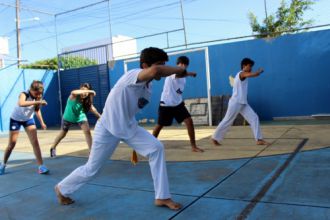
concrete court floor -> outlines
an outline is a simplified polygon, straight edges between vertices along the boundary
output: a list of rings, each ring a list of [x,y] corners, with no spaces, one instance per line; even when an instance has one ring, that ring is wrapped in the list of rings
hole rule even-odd
[[[204,149],[205,153],[191,153],[186,129],[182,126],[165,128],[158,137],[165,145],[168,172],[171,192],[174,199],[183,204],[184,208],[177,212],[153,206],[153,186],[148,164],[144,158],[140,157],[140,162],[134,167],[129,161],[131,150],[127,145],[121,144],[96,178],[73,195],[76,203],[70,206],[61,206],[57,204],[53,189],[54,185],[76,168],[86,162],[88,153],[83,134],[80,130],[71,130],[58,147],[58,158],[49,159],[49,147],[58,132],[57,128],[44,131],[37,131],[45,162],[50,170],[50,175],[37,175],[33,153],[25,132],[21,132],[17,145],[9,161],[6,174],[0,177],[0,219],[151,219],[300,219],[330,219],[330,124],[315,125],[263,125],[262,129],[265,139],[272,144],[265,146],[255,145],[250,128],[246,126],[233,126],[226,136],[222,146],[216,147],[211,144],[209,139],[215,127],[196,127],[197,144]],[[1,134],[0,139],[0,157],[3,158],[3,151],[7,143],[8,134]],[[149,131],[153,128],[146,127]]]

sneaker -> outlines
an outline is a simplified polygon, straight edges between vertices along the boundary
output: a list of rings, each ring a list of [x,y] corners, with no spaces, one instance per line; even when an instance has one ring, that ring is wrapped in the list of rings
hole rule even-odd
[[[47,174],[49,171],[45,165],[40,165],[38,169],[38,173],[41,174]]]
[[[6,166],[2,163],[0,163],[0,175],[3,175],[5,172],[5,168]]]
[[[50,157],[55,158],[56,156],[56,149],[54,148],[50,148]]]

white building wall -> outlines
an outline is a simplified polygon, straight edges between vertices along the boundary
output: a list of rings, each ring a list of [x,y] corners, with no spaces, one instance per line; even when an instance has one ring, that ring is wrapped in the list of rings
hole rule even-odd
[[[137,52],[137,44],[136,39],[127,36],[117,35],[112,37],[112,43],[113,41],[112,48],[110,46],[108,51],[111,58],[111,53],[114,59],[121,59],[134,56]],[[79,50],[82,50],[94,47],[98,47],[104,45],[110,45],[111,41],[108,39],[102,39],[83,44],[75,45],[68,47],[66,47],[62,49],[62,53],[67,53]]]
[[[114,59],[121,59],[131,57],[137,54],[137,44],[136,39],[125,36],[122,36],[120,35],[118,36],[113,37],[113,55]]]
[[[0,37],[0,55],[7,55],[9,54],[8,39],[7,37]]]
[[[0,37],[0,68],[6,67],[5,66],[4,56],[9,54],[8,38],[6,37]]]

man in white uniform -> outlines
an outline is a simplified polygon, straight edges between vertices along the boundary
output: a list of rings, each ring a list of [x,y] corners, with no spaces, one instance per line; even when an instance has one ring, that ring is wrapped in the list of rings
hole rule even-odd
[[[161,49],[151,47],[143,50],[140,57],[140,68],[131,70],[124,74],[115,85],[108,96],[100,119],[95,126],[93,142],[90,155],[86,164],[76,169],[68,176],[55,186],[55,190],[60,204],[68,205],[74,202],[69,196],[94,177],[103,165],[111,156],[120,141],[125,142],[140,154],[149,158],[149,163],[154,184],[156,206],[165,206],[171,209],[176,210],[181,208],[180,204],[173,201],[170,194],[163,145],[160,141],[143,128],[139,126],[135,118],[135,114],[149,102],[151,91],[151,82],[153,79],[160,80],[161,77],[169,76],[176,73],[179,76],[184,76],[189,73],[183,68],[179,67],[172,67],[164,65],[168,58],[167,54]]]
[[[241,62],[241,71],[237,73],[234,80],[233,91],[232,97],[230,98],[227,111],[225,116],[216,129],[212,137],[212,141],[214,145],[220,145],[220,143],[223,139],[225,134],[233,123],[239,113],[248,121],[253,132],[257,145],[264,145],[268,143],[264,141],[261,133],[259,119],[257,115],[250,106],[247,101],[248,82],[248,78],[253,77],[257,77],[263,72],[262,68],[258,69],[255,73],[251,72],[254,64],[254,61],[248,58],[244,58]]]
[[[186,108],[182,98],[182,94],[186,83],[185,77],[180,77],[176,75],[173,75],[166,77],[163,89],[161,96],[159,109],[158,112],[158,121],[153,131],[153,135],[157,138],[163,126],[168,126],[172,125],[174,117],[178,123],[184,122],[187,128],[188,134],[190,139],[191,147],[192,152],[203,152],[203,150],[197,147],[195,139],[195,133],[194,128],[193,121],[190,114]],[[189,64],[189,58],[185,56],[180,56],[177,60],[177,66],[181,67],[186,69]],[[196,77],[196,74],[188,75],[189,76]]]

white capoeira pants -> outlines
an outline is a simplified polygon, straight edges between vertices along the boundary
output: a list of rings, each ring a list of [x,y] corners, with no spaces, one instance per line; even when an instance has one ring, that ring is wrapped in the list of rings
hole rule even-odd
[[[98,121],[95,127],[93,142],[89,158],[86,164],[77,168],[69,175],[58,184],[60,191],[64,196],[68,196],[73,193],[90,180],[97,174],[100,169],[111,156],[119,143],[121,139],[114,136],[107,130],[103,126]],[[149,158],[149,164],[153,180],[156,199],[164,199],[171,198],[169,187],[164,151],[164,147],[162,143],[147,131],[141,127],[138,127],[135,135],[129,139],[121,140],[134,149],[140,154]]]
[[[263,139],[262,135],[258,116],[253,110],[250,106],[249,104],[241,104],[235,101],[231,100],[230,100],[228,104],[228,108],[224,118],[223,119],[219,124],[216,129],[212,137],[215,140],[219,142],[222,141],[225,135],[229,128],[233,123],[239,113],[248,121],[253,132],[255,140]]]

